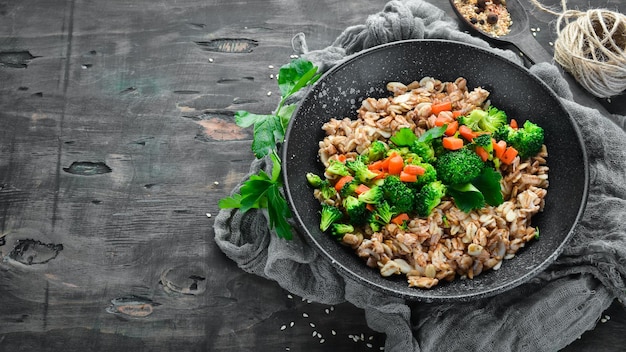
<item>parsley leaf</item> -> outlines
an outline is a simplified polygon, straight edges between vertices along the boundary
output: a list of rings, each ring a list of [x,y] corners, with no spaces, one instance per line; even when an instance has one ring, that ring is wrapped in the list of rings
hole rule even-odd
[[[447,124],[444,124],[444,125],[436,127],[431,128],[421,135],[418,139],[419,142],[428,142],[432,140],[440,137],[444,135],[445,131],[447,128]]]
[[[478,209],[482,208],[485,204],[485,199],[483,195],[480,190],[470,183],[465,183],[467,184],[448,186],[447,193],[452,196],[457,207],[463,211],[468,212],[474,209]]]
[[[404,127],[398,130],[390,139],[396,146],[401,147],[410,146],[418,139],[414,132],[410,128]]]
[[[288,123],[296,108],[295,104],[284,105],[287,98],[302,88],[315,82],[320,76],[317,72],[318,68],[308,61],[301,59],[296,59],[281,67],[279,71],[278,83],[281,94],[281,100],[275,113],[271,115],[263,115],[255,114],[245,111],[236,111],[235,120],[238,126],[245,128],[253,126],[253,139],[251,148],[256,158],[260,159],[269,155],[273,164],[271,176],[261,170],[255,175],[250,176],[248,180],[243,183],[238,193],[220,200],[218,206],[222,209],[238,208],[243,212],[253,209],[263,208],[268,210],[269,222],[269,227],[275,230],[278,237],[288,239],[292,239],[292,229],[287,219],[292,216],[289,206],[281,191],[283,184],[281,178],[281,161],[277,153],[277,144],[283,141]]]
[[[485,167],[479,176],[473,180],[472,179],[472,184],[482,193],[487,204],[493,206],[497,206],[503,203],[504,200],[501,189],[500,182],[502,178],[501,174],[492,168],[490,167]]]
[[[292,60],[290,64],[283,66],[279,69],[278,82],[279,88],[283,97],[286,97],[294,93],[303,87],[310,83],[314,83],[320,75],[316,76],[317,68],[309,61],[300,58],[298,59]]]

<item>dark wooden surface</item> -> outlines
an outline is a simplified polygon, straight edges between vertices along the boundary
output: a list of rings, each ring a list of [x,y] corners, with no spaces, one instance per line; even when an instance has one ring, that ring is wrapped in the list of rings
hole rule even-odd
[[[274,110],[279,97],[275,79],[269,77],[293,55],[290,40],[297,32],[305,32],[310,50],[327,46],[346,26],[364,23],[367,16],[382,9],[384,1],[233,0],[125,1],[25,0],[0,2],[0,255],[0,351],[374,351],[384,344],[384,336],[368,329],[363,312],[348,304],[329,306],[305,301],[284,291],[275,283],[242,272],[218,250],[213,240],[213,218],[218,212],[217,202],[241,179],[253,157],[250,151],[251,130],[236,127],[232,112],[242,109],[265,114]],[[566,351],[619,351],[626,347],[626,312],[618,302],[604,314],[611,317],[568,347]],[[548,50],[554,38],[551,16],[538,13],[531,18],[539,40]],[[625,9],[622,0],[592,2],[594,6]],[[569,0],[571,7],[587,8],[589,1]],[[432,0],[452,16],[447,0]]]

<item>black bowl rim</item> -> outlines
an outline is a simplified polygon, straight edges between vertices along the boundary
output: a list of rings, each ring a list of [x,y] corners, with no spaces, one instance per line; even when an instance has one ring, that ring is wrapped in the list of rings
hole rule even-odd
[[[528,281],[546,269],[563,251],[565,246],[570,240],[586,208],[589,190],[589,180],[590,176],[588,156],[580,128],[555,92],[542,80],[526,68],[504,57],[477,45],[445,39],[407,39],[379,45],[361,51],[348,57],[325,72],[299,103],[291,118],[286,131],[284,141],[281,147],[281,155],[283,163],[282,172],[285,194],[297,227],[306,239],[315,249],[331,262],[332,266],[352,280],[366,285],[381,293],[388,294],[410,301],[418,301],[438,303],[444,302],[467,301],[489,297],[508,291]],[[416,42],[445,43],[465,47],[470,50],[477,50],[504,62],[514,68],[522,71],[532,79],[545,88],[565,113],[575,133],[580,146],[583,159],[584,177],[583,192],[578,210],[574,220],[563,240],[550,256],[523,275],[496,287],[471,293],[441,296],[423,295],[421,289],[415,289],[414,293],[408,294],[394,290],[362,277],[344,265],[335,260],[323,247],[310,232],[303,222],[298,210],[293,206],[294,201],[287,175],[288,171],[288,146],[293,125],[302,107],[302,103],[309,97],[315,86],[321,84],[330,75],[364,56],[395,46],[407,45]]]

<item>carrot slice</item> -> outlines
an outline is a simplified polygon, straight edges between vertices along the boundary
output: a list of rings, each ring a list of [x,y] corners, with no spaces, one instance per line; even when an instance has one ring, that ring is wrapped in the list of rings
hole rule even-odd
[[[517,155],[518,155],[518,151],[514,148],[510,146],[511,147],[506,148],[506,150],[500,159],[503,163],[507,164],[511,164],[514,160]]]
[[[401,171],[399,177],[400,181],[406,182],[408,183],[413,182],[417,182],[417,175],[413,174],[410,174],[404,171]]]
[[[459,125],[458,121],[455,120],[449,123],[448,123],[447,127],[444,133],[446,134],[444,135],[450,136],[454,135],[457,131],[459,127]]]
[[[431,106],[431,110],[432,114],[438,115],[440,112],[445,111],[451,111],[452,109],[452,103],[450,102],[439,102],[441,103],[432,104]]]
[[[366,205],[366,209],[371,212],[373,212],[375,210],[375,206],[373,204],[367,203]]]
[[[409,220],[410,219],[408,215],[409,214],[403,213],[400,214],[391,219],[391,222],[397,225],[402,225],[404,222]]]
[[[400,155],[396,155],[389,159],[388,172],[391,174],[398,175],[403,170],[404,166],[404,162],[401,156]]]
[[[337,160],[343,163],[347,160],[347,158],[345,154],[340,154],[337,156]]]
[[[383,160],[380,160],[373,162],[368,165],[368,169],[374,171],[382,170],[385,168],[383,167],[384,163]]]
[[[475,151],[481,158],[483,162],[487,161],[489,158],[489,154],[483,147],[479,146],[477,146],[475,150]]]
[[[494,150],[494,154],[497,158],[501,159],[506,149],[506,142],[504,141],[500,141],[496,142],[495,139],[492,139],[492,145]]]
[[[476,133],[469,127],[465,125],[462,125],[458,127],[459,134],[465,139],[470,142],[476,137]]]
[[[335,184],[334,186],[336,190],[336,191],[340,191],[346,183],[347,183],[353,180],[353,178],[351,175],[348,175],[341,177]]]
[[[457,150],[463,147],[464,143],[463,140],[457,137],[444,137],[442,140],[442,145],[445,149],[452,150]]]
[[[518,124],[516,120],[515,119],[511,119],[510,123],[510,127],[514,129],[518,129]]]
[[[411,165],[409,164],[404,167],[403,171],[406,173],[414,175],[423,175],[425,172],[426,171],[424,167],[417,165]]]
[[[461,116],[463,115],[462,111],[458,110],[454,110],[456,111],[453,111],[453,115],[454,119],[456,119]]]
[[[361,194],[366,192],[371,189],[367,186],[363,184],[359,184],[355,190],[356,195]]]
[[[435,126],[439,127],[449,123],[453,121],[453,119],[448,116],[444,115],[445,114],[441,114],[436,117],[434,122]]]

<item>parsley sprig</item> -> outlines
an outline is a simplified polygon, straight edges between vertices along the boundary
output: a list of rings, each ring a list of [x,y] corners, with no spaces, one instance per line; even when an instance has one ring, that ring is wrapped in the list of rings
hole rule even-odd
[[[256,175],[250,176],[248,180],[244,182],[239,191],[231,196],[221,199],[218,204],[221,209],[228,209],[239,208],[243,213],[251,209],[267,209],[269,217],[269,225],[280,238],[292,239],[292,229],[287,220],[292,216],[287,202],[281,192],[283,185],[281,177],[281,161],[277,151],[277,145],[284,140],[285,132],[290,119],[297,106],[296,104],[286,104],[287,99],[302,88],[314,83],[320,76],[318,68],[308,61],[300,58],[293,60],[280,68],[277,80],[281,95],[281,99],[274,114],[261,115],[243,111],[236,112],[235,121],[238,126],[245,128],[253,126],[253,139],[251,148],[256,158],[261,159],[269,155],[272,162],[272,171],[270,176],[261,169]]]

